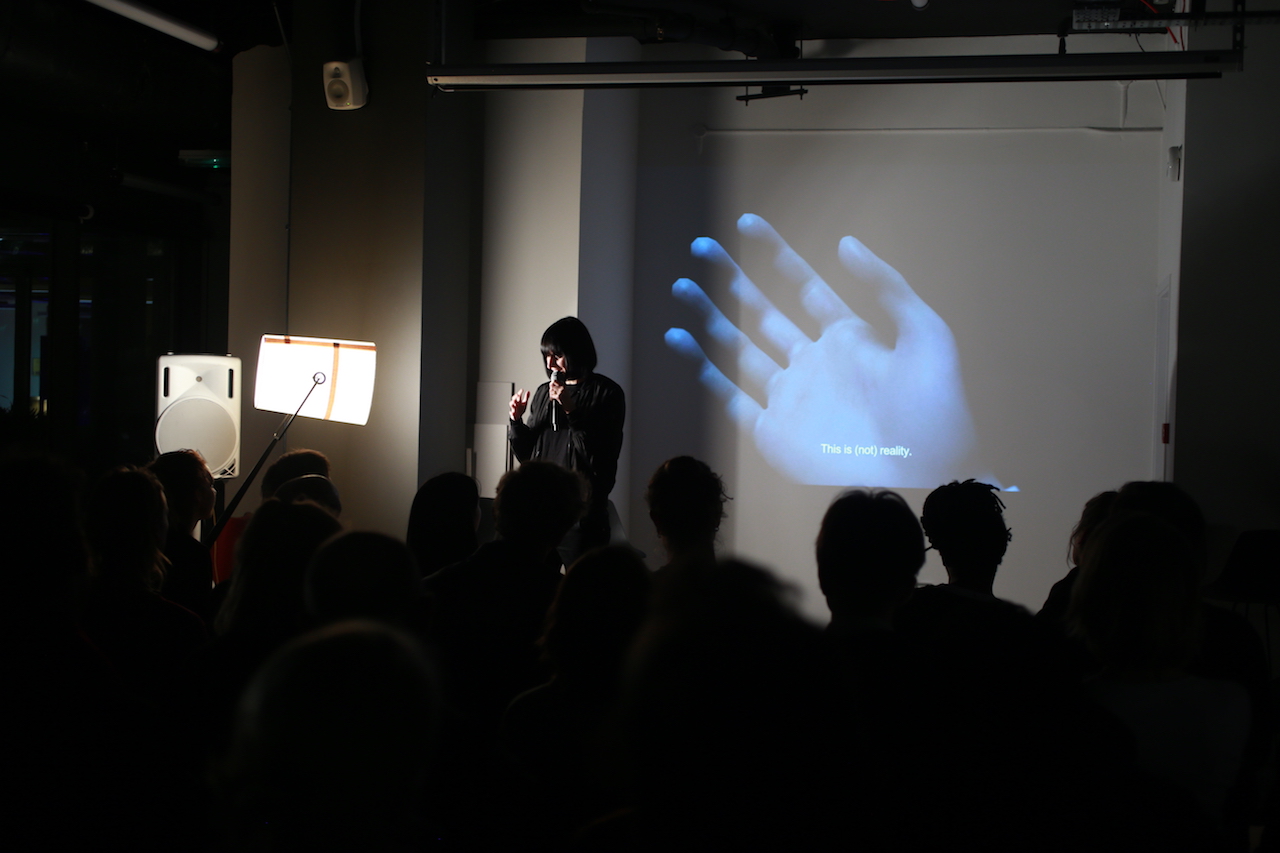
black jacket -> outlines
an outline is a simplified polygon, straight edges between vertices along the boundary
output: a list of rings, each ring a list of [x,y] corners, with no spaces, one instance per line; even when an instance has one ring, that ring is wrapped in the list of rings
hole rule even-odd
[[[615,483],[618,460],[622,444],[625,413],[625,397],[620,385],[603,375],[591,373],[581,379],[574,388],[574,412],[568,414],[549,398],[549,383],[542,384],[533,393],[527,410],[527,422],[513,419],[508,426],[508,439],[516,458],[521,462],[537,459],[553,462],[581,473],[590,481],[593,505],[604,505]]]

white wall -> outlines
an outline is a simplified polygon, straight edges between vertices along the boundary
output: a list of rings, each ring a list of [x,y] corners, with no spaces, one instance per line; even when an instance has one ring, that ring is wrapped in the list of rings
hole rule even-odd
[[[636,171],[638,151],[639,90],[591,90],[583,92],[582,165],[577,314],[591,331],[599,357],[599,371],[619,383],[630,400],[632,364],[632,315],[634,274]],[[641,47],[630,38],[596,38],[587,40],[586,60],[590,62],[639,60]],[[622,520],[629,519],[631,488],[631,423],[628,417],[612,500]]]
[[[536,349],[543,329],[562,316],[577,315],[591,330],[599,358],[598,370],[630,392],[636,153],[639,92],[622,90],[575,92],[497,92],[487,95],[480,373],[480,382],[510,382],[529,391],[545,380]],[[495,41],[488,58],[494,62],[621,61],[640,57],[638,45],[631,39]],[[624,521],[630,513],[629,420],[612,498]],[[481,482],[482,491],[489,494],[495,484]],[[491,413],[477,412],[477,420],[483,424]]]
[[[421,479],[466,466],[467,408],[475,377],[473,295],[478,276],[473,245],[477,238],[479,97],[427,100],[424,8],[410,3],[366,8],[364,45],[371,100],[364,109],[348,112],[328,111],[321,96],[320,64],[342,53],[349,19],[314,5],[297,18],[292,69],[287,49],[258,47],[236,57],[233,98],[232,243],[229,349],[244,359],[248,394],[243,406],[242,466],[249,470],[283,417],[253,410],[251,393],[259,338],[265,332],[367,339],[379,344],[379,378],[367,427],[299,420],[276,451],[309,446],[329,454],[345,505],[344,524],[402,536],[413,496]],[[241,507],[251,511],[258,503],[256,482]]]
[[[422,312],[425,115],[426,9],[367,5],[363,24],[366,72],[370,89],[368,105],[356,111],[332,111],[325,106],[320,69],[334,57],[335,27],[345,27],[346,17],[296,16],[293,30],[292,205],[288,331],[293,334],[375,341],[378,346],[377,386],[367,426],[299,420],[290,431],[290,446],[316,448],[331,456],[334,480],[344,499],[343,525],[403,536],[412,499],[417,489]],[[461,371],[466,356],[459,353],[455,361]]]
[[[286,49],[258,46],[233,58],[231,209],[228,353],[242,358],[241,437],[241,477],[227,482],[227,501],[239,489],[280,424],[281,415],[255,410],[252,393],[261,335],[287,330],[287,303],[291,75]],[[246,493],[236,514],[253,511],[260,503],[258,481]]]
[[[546,380],[538,345],[543,331],[555,320],[577,313],[583,92],[579,91],[495,92],[487,95],[486,111],[479,382],[510,382],[529,391]],[[488,58],[494,62],[529,62],[582,61],[586,40],[494,41]]]

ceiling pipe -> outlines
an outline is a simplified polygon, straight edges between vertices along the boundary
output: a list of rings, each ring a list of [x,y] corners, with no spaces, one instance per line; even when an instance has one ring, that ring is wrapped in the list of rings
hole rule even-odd
[[[210,52],[217,50],[221,43],[215,35],[139,3],[128,0],[86,0],[88,2],[141,24]]]

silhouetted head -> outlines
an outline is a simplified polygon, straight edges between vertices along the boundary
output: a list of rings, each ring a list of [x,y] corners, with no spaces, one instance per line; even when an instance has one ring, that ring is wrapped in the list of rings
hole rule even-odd
[[[410,512],[406,541],[417,562],[420,572],[425,575],[462,560],[471,555],[478,547],[477,530],[480,518],[479,491],[475,479],[459,472],[447,472],[431,478],[422,485],[415,496]]]
[[[328,458],[320,451],[308,449],[296,449],[283,454],[264,471],[261,483],[261,495],[264,500],[273,497],[280,485],[295,478],[309,474],[318,474],[326,477],[330,477],[330,466]]]
[[[1069,540],[1069,558],[1073,564],[1079,565],[1083,548],[1088,539],[1099,524],[1107,518],[1111,511],[1118,494],[1116,491],[1104,491],[1089,499],[1085,504],[1080,518],[1072,529]]]
[[[364,622],[343,622],[300,637],[281,648],[262,666],[245,691],[235,717],[231,754],[222,779],[230,840],[235,849],[282,850],[401,850],[420,849],[423,805],[427,802],[441,702],[432,666],[413,639],[385,626]]]
[[[650,517],[659,536],[665,538],[671,551],[681,551],[701,543],[713,541],[726,512],[724,506],[728,499],[722,479],[706,463],[691,456],[677,456],[661,464],[651,477],[645,495]]]
[[[1200,615],[1199,576],[1190,542],[1177,528],[1162,518],[1146,513],[1118,511],[1099,525],[1084,547],[1079,577],[1073,588],[1068,618],[1075,631],[1103,664],[1125,670],[1158,671],[1185,667],[1198,653]]]
[[[854,490],[845,493],[832,503],[825,516],[816,543],[816,554],[819,582],[834,618],[886,618],[910,595],[925,559],[924,535],[914,513],[902,498],[894,492]]]
[[[86,530],[94,559],[95,573],[101,583],[158,591],[165,577],[163,552],[168,526],[168,515],[163,488],[157,478],[145,469],[127,466],[110,471],[94,485],[89,494]]]
[[[591,336],[586,326],[577,317],[566,317],[557,321],[547,328],[541,339],[541,349],[545,363],[548,356],[563,356],[566,360],[567,378],[580,378],[594,371],[598,361],[596,350]],[[550,368],[546,373],[550,377]]]
[[[649,615],[635,640],[623,678],[619,719],[625,731],[634,796],[644,811],[705,820],[720,834],[741,829],[740,822],[785,815],[793,833],[804,830],[794,824],[796,801],[813,781],[811,761],[824,752],[822,681],[817,665],[821,634],[794,611],[790,589],[765,569],[735,561],[723,562],[668,576],[656,591]],[[773,849],[771,838],[762,849]]]
[[[407,547],[398,540],[380,533],[363,531],[339,533],[320,547],[313,557],[306,576],[304,595],[308,611],[317,624],[326,624],[346,619],[369,619],[404,627],[410,625],[417,611],[419,574]]]
[[[341,529],[339,522],[330,513],[311,503],[286,504],[274,499],[264,502],[254,514],[238,542],[236,566],[226,598],[215,619],[215,626],[219,634],[234,630],[245,630],[286,637],[296,634],[306,623],[303,593],[305,572],[312,556],[322,543]]]
[[[580,684],[590,682],[609,692],[616,688],[616,678],[626,651],[645,616],[651,588],[650,572],[634,549],[627,546],[609,546],[590,551],[573,563],[563,579],[547,617],[547,628],[540,642],[545,655],[559,676]]]
[[[1004,505],[995,486],[970,479],[963,482],[953,481],[934,490],[925,500],[921,519],[924,531],[932,547],[937,550],[947,570],[951,582],[963,586],[989,591],[998,566],[1003,559],[1012,535],[1003,518]]]
[[[274,497],[284,503],[293,503],[301,501],[309,501],[328,511],[336,517],[341,516],[342,504],[337,489],[328,477],[320,474],[306,474],[284,482],[276,489]]]
[[[213,515],[216,497],[213,478],[203,457],[197,449],[184,449],[163,453],[146,467],[160,482],[164,489],[171,526],[189,533],[196,523],[209,518]]]
[[[1185,490],[1171,482],[1153,481],[1131,481],[1121,487],[1111,509],[1112,513],[1129,512],[1146,512],[1163,519],[1177,529],[1186,539],[1192,550],[1192,555],[1202,580],[1207,570],[1207,536],[1206,523],[1199,505]]]
[[[539,551],[549,551],[557,546],[568,531],[582,517],[589,494],[589,485],[581,475],[550,462],[530,461],[503,476],[497,487],[493,508],[497,533],[499,537]]]

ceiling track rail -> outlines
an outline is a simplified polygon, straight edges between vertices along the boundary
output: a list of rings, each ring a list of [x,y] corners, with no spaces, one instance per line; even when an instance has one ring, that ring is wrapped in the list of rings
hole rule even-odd
[[[1216,12],[1167,14],[1143,18],[1119,18],[1118,8],[1105,10],[1087,9],[1074,11],[1071,33],[1102,32],[1159,31],[1172,27],[1234,26],[1259,24],[1280,25],[1280,11],[1245,11],[1242,3],[1236,2],[1234,12]]]
[[[1142,53],[861,58],[793,60],[716,60],[692,62],[625,62],[517,64],[435,67],[428,70],[428,83],[444,92],[516,89],[569,89],[792,85],[832,85],[914,83],[1183,79],[1216,77],[1243,69],[1243,50],[1225,51],[1175,51]]]

